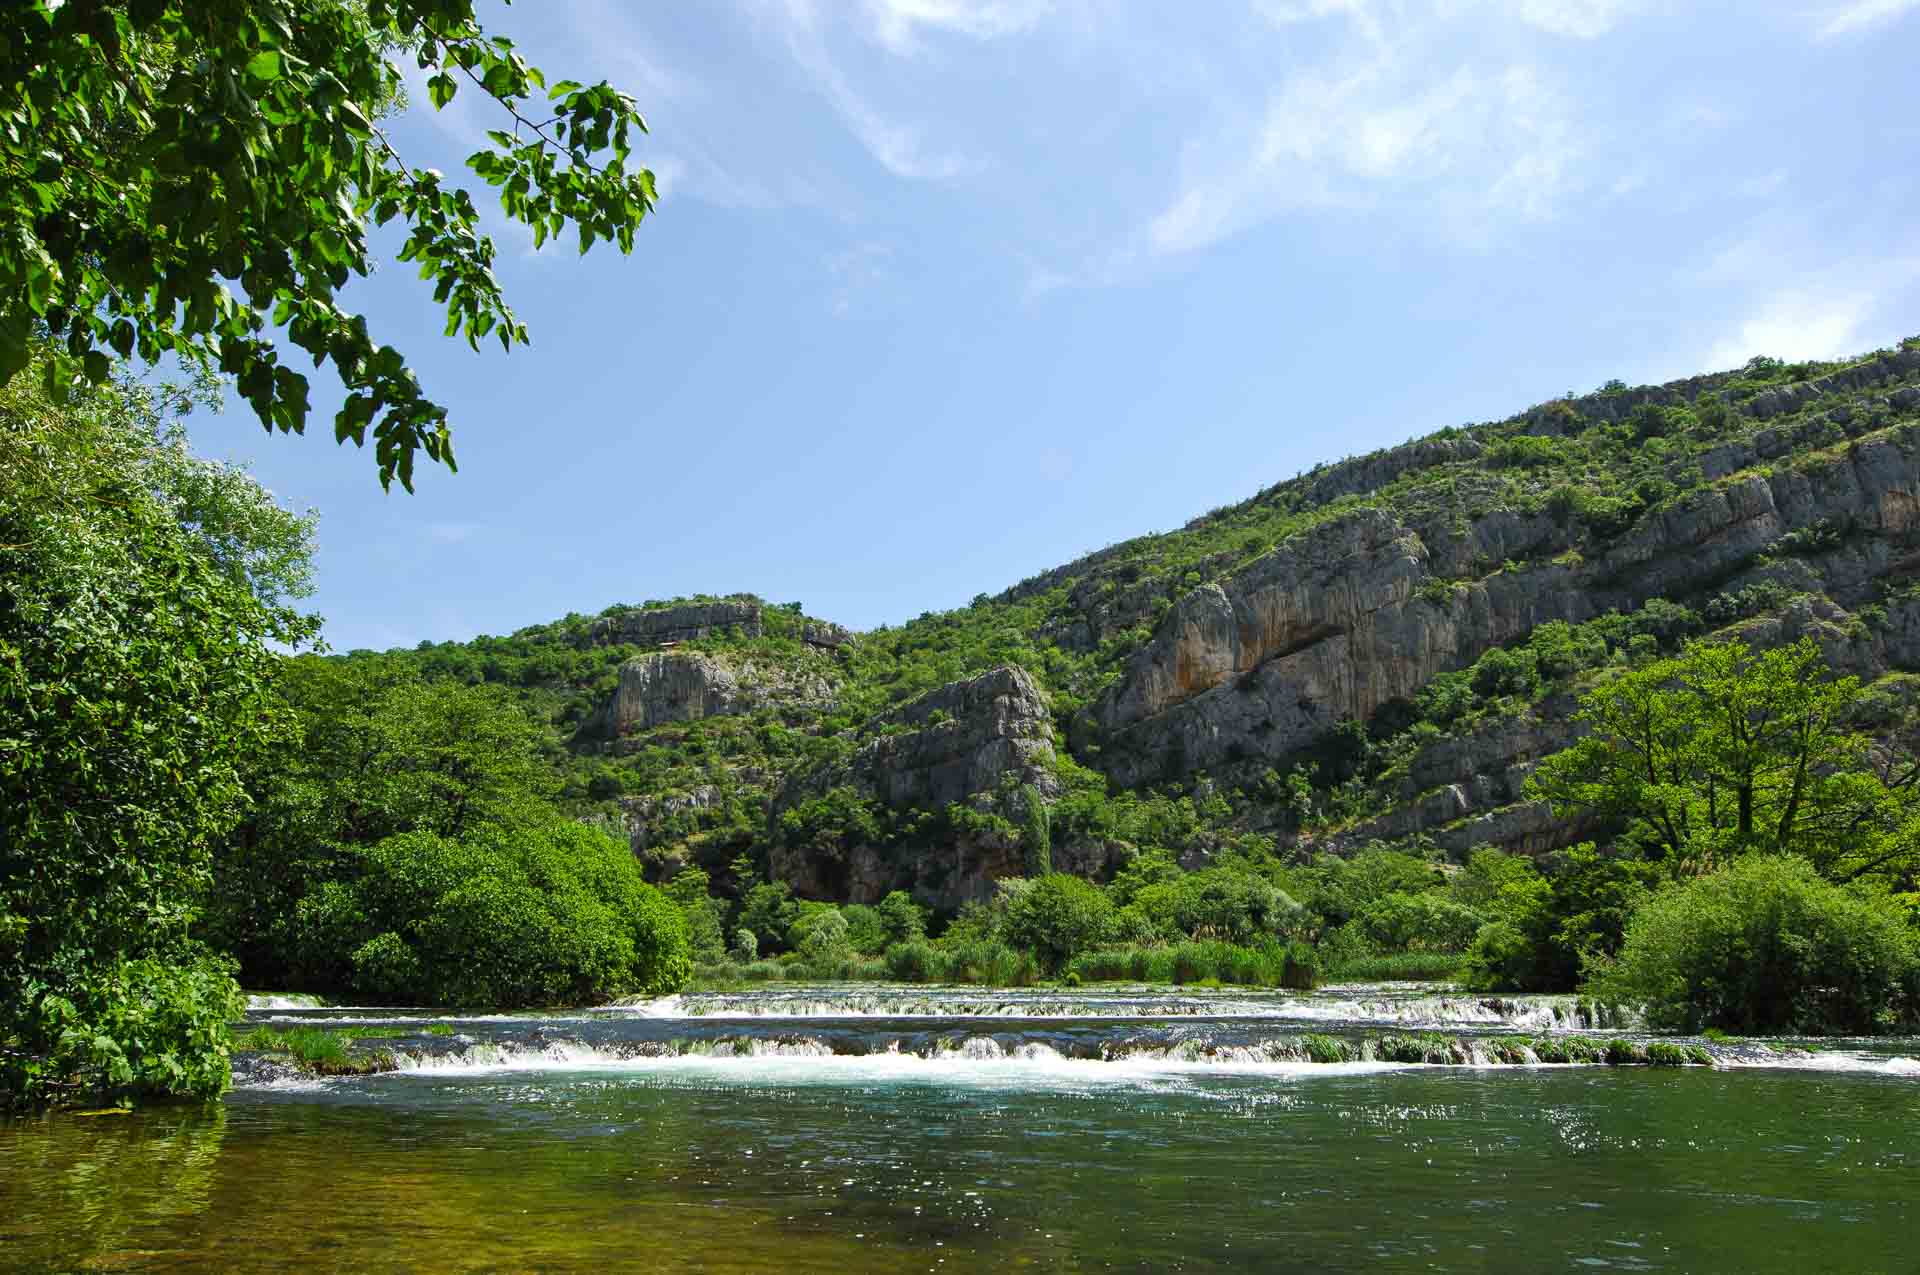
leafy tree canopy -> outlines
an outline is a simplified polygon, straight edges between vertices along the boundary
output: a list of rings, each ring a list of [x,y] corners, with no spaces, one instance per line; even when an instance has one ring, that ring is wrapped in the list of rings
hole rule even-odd
[[[1579,715],[1593,733],[1539,765],[1529,786],[1564,813],[1593,813],[1627,822],[1632,837],[1678,870],[1695,873],[1752,850],[1802,854],[1839,879],[1911,868],[1920,847],[1912,770],[1878,764],[1872,742],[1852,726],[1862,695],[1857,679],[1831,677],[1819,647],[1811,638],[1757,654],[1740,641],[1691,643],[1682,656],[1623,674],[1587,695]]]
[[[632,145],[645,126],[633,100],[607,83],[548,82],[503,36],[489,35],[466,0],[28,0],[0,15],[0,385],[26,369],[40,335],[56,343],[40,370],[50,392],[108,380],[115,355],[155,360],[168,352],[231,376],[266,428],[303,433],[309,414],[309,381],[280,356],[279,335],[320,364],[331,359],[347,393],[334,421],[335,439],[363,445],[371,430],[381,482],[412,486],[416,454],[454,466],[446,409],[430,398],[398,349],[377,342],[364,317],[341,307],[340,289],[372,269],[367,228],[400,222],[407,234],[398,259],[416,266],[447,313],[446,332],[474,345],[493,334],[505,349],[529,339],[493,275],[494,249],[469,191],[402,157],[378,120],[403,94],[401,57],[425,70],[431,105],[440,110],[463,90],[493,99],[502,125],[465,164],[498,193],[505,217],[529,227],[537,245],[573,226],[582,252],[603,239],[627,252],[656,195],[652,173],[633,162]]]
[[[211,849],[246,809],[242,770],[284,738],[291,724],[272,693],[276,644],[299,644],[314,628],[290,603],[304,591],[312,522],[281,509],[241,472],[192,459],[168,427],[160,397],[132,385],[87,391],[57,406],[25,379],[0,389],[0,988],[0,1105],[110,1090],[216,1093],[226,1084],[225,1025],[237,1010],[237,989],[223,964],[204,957],[188,934],[210,876]]]

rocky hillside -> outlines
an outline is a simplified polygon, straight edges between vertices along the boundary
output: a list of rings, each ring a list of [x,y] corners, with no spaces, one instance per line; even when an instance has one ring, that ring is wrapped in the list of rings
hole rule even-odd
[[[959,609],[861,635],[749,595],[649,603],[474,642],[397,653],[424,675],[512,684],[555,729],[554,760],[584,816],[616,822],[654,873],[697,864],[723,888],[768,873],[807,896],[869,902],[899,887],[946,911],[991,893],[995,879],[1051,867],[1099,877],[1155,852],[1193,866],[1237,847],[1336,854],[1375,841],[1418,841],[1456,855],[1480,844],[1543,852],[1591,831],[1555,821],[1522,793],[1530,766],[1575,738],[1575,698],[1604,669],[1654,659],[1692,637],[1736,627],[1761,643],[1814,633],[1836,663],[1900,696],[1920,655],[1920,338],[1850,363],[1787,365],[1768,360],[1659,387],[1608,387],[1313,470],[1171,531],[1121,543]]]

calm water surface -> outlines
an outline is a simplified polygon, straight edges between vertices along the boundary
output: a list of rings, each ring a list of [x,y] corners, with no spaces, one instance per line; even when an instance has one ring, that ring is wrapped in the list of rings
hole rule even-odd
[[[978,997],[909,1004],[823,993],[670,1002],[593,1015],[451,1020],[461,1035],[398,1041],[406,1071],[368,1078],[287,1082],[250,1071],[224,1103],[210,1108],[0,1124],[0,1264],[10,1269],[659,1271],[1182,1270],[1913,1272],[1920,1262],[1920,1041],[1881,1042],[1796,1058],[1752,1050],[1715,1069],[1394,1066],[1285,1062],[1275,1041],[1305,1029],[1355,1035],[1376,1021],[1474,1031],[1567,1019],[1571,1007],[1352,993],[1290,1001],[1226,996]],[[404,1012],[260,1010],[254,1018],[413,1020]]]

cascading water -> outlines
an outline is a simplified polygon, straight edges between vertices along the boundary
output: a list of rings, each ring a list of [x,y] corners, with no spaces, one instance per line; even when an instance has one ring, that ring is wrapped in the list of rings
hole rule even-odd
[[[1852,1050],[1814,1055],[1762,1045],[1667,1041],[1646,1035],[1629,1015],[1566,997],[1491,997],[1359,986],[1304,994],[1107,989],[1082,995],[1046,990],[806,988],[679,996],[571,1014],[432,1016],[412,1012],[344,1007],[293,1011],[277,1005],[252,1012],[256,1020],[354,1026],[364,1036],[353,1047],[381,1070],[420,1073],[622,1070],[653,1073],[726,1064],[736,1078],[753,1075],[752,1064],[779,1061],[782,1079],[811,1078],[825,1084],[857,1073],[1002,1081],[1018,1072],[1122,1079],[1155,1072],[1390,1066],[1510,1067],[1566,1064],[1856,1067],[1910,1075],[1911,1060]],[[241,1060],[241,1083],[286,1080],[287,1068]]]

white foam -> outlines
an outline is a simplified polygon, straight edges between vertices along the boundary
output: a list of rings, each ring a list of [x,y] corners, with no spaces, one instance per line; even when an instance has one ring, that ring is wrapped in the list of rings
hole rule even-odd
[[[1732,1056],[1719,1059],[1719,1066],[1736,1068],[1771,1069],[1854,1074],[1875,1074],[1904,1077],[1920,1077],[1920,1059],[1903,1056],[1892,1057],[1840,1050],[1816,1050],[1811,1052],[1785,1051],[1763,1056],[1754,1055]]]
[[[436,1057],[397,1056],[399,1075],[454,1076],[527,1073],[602,1072],[670,1080],[725,1081],[754,1087],[933,1082],[974,1087],[1006,1087],[1126,1085],[1161,1078],[1238,1072],[1278,1078],[1355,1075],[1407,1069],[1408,1064],[1377,1062],[1317,1063],[1224,1055],[1201,1059],[1151,1054],[1115,1061],[1068,1059],[1043,1043],[1025,1043],[1009,1051],[991,1039],[977,1037],[958,1049],[940,1050],[929,1056],[893,1051],[858,1056],[836,1055],[818,1042],[743,1042],[740,1051],[630,1057],[571,1043],[524,1049],[481,1046],[462,1054]]]
[[[258,994],[247,996],[247,1007],[248,1011],[263,1010],[313,1009],[323,1007],[323,1003],[318,996],[299,994]]]
[[[1124,1021],[1188,1018],[1239,1019],[1253,1018],[1316,1022],[1352,1022],[1441,1029],[1451,1026],[1507,1026],[1522,1030],[1553,1030],[1586,1025],[1579,1003],[1573,997],[1507,997],[1462,995],[1372,996],[1375,987],[1355,987],[1345,996],[1283,994],[1228,997],[1143,991],[1138,995],[1110,992],[1058,995],[931,988],[925,991],[842,992],[815,988],[732,994],[682,994],[605,1007],[595,1013],[662,1019],[752,1020],[756,1019],[877,1018],[912,1020],[1003,1018],[1089,1018]],[[1605,1027],[1626,1028],[1636,1025],[1638,1015],[1609,1011]]]

